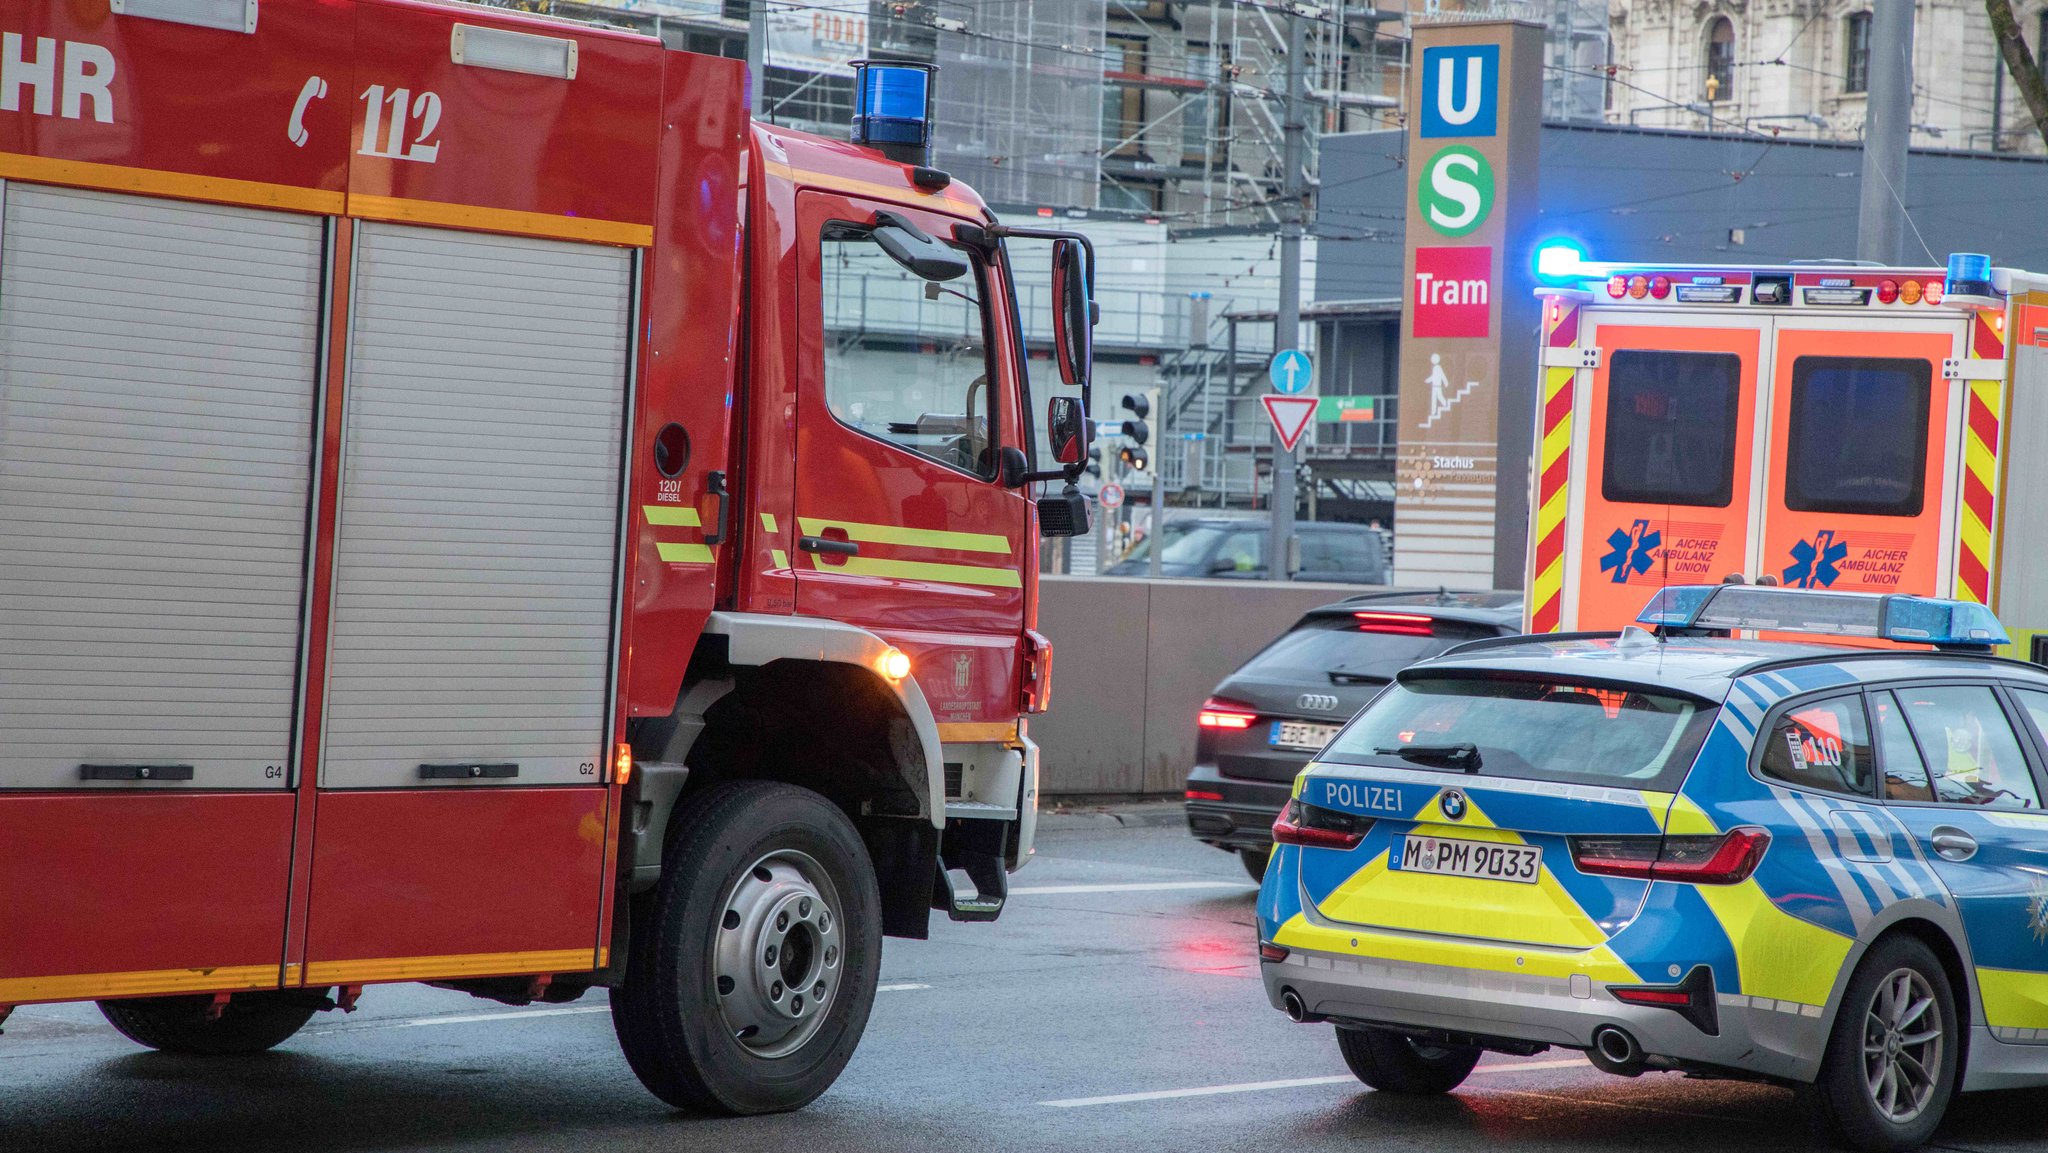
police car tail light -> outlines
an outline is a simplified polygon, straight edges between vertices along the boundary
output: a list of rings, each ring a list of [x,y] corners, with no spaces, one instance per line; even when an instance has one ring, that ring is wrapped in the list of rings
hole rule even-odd
[[[1570,839],[1573,861],[1580,873],[1700,884],[1735,884],[1747,879],[1759,864],[1770,841],[1769,832],[1757,827],[1741,827],[1719,835],[1576,837]]]
[[[1360,631],[1385,634],[1415,636],[1431,636],[1434,632],[1434,618],[1421,614],[1363,611],[1353,613]]]
[[[1247,730],[1258,720],[1257,714],[1248,707],[1232,702],[1211,698],[1204,703],[1198,714],[1198,724],[1201,728],[1223,730]]]
[[[1271,827],[1275,844],[1346,850],[1357,848],[1372,825],[1374,820],[1290,799]]]

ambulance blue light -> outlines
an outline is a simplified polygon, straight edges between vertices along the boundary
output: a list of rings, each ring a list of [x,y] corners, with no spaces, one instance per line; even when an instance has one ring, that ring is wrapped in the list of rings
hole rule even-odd
[[[1546,281],[1561,282],[1582,279],[1584,275],[1585,252],[1581,246],[1573,241],[1557,239],[1544,242],[1536,251],[1535,270],[1538,278]]]
[[[1704,586],[1674,586],[1658,591],[1638,617],[1638,623],[1674,632],[1752,630],[1871,638],[1981,651],[2012,642],[1990,609],[1975,603],[1909,595],[1836,592],[1734,584]]]
[[[1945,291],[1948,296],[1965,295],[1987,296],[1993,293],[1991,282],[1991,261],[1988,255],[1971,253],[1953,253],[1948,257],[1946,275],[1947,282]]]
[[[851,138],[856,145],[875,147],[902,163],[924,164],[929,155],[932,87],[935,65],[910,62],[854,61],[855,101]]]

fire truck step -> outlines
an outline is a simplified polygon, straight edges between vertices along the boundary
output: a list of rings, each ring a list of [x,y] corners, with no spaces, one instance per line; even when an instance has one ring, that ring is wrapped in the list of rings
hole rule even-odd
[[[957,850],[941,861],[936,878],[941,904],[953,921],[992,921],[1000,915],[1007,898],[1007,874],[1002,859],[997,855]]]

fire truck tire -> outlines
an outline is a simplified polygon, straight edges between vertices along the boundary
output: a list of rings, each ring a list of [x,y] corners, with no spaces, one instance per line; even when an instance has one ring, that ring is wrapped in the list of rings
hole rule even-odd
[[[304,1026],[316,1010],[303,993],[254,993],[236,994],[213,1020],[207,1015],[213,999],[208,995],[98,1001],[98,1007],[111,1025],[125,1037],[145,1047],[179,1054],[218,1056],[263,1052],[283,1043]]]
[[[880,893],[859,832],[837,806],[813,791],[785,784],[747,781],[721,784],[685,801],[672,820],[660,884],[635,905],[625,979],[611,994],[613,1025],[629,1065],[651,1093],[675,1107],[716,1114],[745,1115],[794,1110],[816,1098],[835,1082],[861,1038],[873,1002],[881,952]]]

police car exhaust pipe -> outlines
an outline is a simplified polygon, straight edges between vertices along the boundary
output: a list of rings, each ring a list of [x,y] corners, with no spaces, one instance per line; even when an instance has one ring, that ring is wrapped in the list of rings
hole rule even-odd
[[[1283,989],[1282,999],[1284,1011],[1291,1020],[1297,1023],[1322,1023],[1326,1018],[1308,1013],[1304,1002],[1298,993],[1291,988]]]
[[[1620,1028],[1610,1025],[1603,1025],[1594,1031],[1588,1058],[1595,1067],[1610,1074],[1632,1077],[1644,1072],[1645,1060],[1640,1048],[1632,1036]]]

